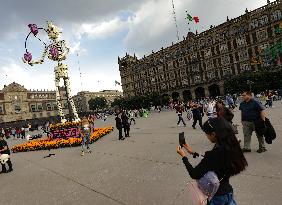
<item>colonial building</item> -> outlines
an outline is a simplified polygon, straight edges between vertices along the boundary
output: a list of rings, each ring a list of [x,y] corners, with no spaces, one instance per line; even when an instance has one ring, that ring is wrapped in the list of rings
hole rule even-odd
[[[123,96],[123,93],[117,90],[102,90],[104,91],[96,92],[91,92],[87,91],[79,92],[77,95],[73,96],[73,99],[77,109],[78,113],[87,112],[89,112],[90,111],[88,102],[91,98],[92,99],[99,97],[104,97],[107,101],[108,105],[109,104],[114,101],[114,99],[118,98]]]
[[[199,98],[205,96],[218,96],[224,94],[224,81],[235,75],[245,72],[254,72],[259,70],[268,68],[275,69],[281,68],[281,62],[282,20],[281,16],[282,8],[282,0],[277,0],[272,3],[268,0],[266,5],[253,11],[246,10],[244,14],[234,19],[228,19],[223,24],[216,26],[211,26],[210,29],[201,33],[195,33],[189,32],[187,36],[181,41],[157,52],[153,52],[149,56],[139,59],[134,55],[132,56],[127,54],[122,58],[118,58],[119,68],[122,81],[122,85],[125,97],[148,94],[155,92],[164,95],[171,95],[174,99],[179,97],[184,99]],[[261,59],[261,53],[270,50],[272,54],[272,60]],[[276,51],[280,49],[278,53]]]
[[[21,121],[24,120],[37,119],[50,117],[57,116],[56,95],[56,91],[38,90],[28,90],[21,85],[14,82],[3,88],[0,92],[0,123],[7,122]],[[64,113],[68,115],[68,106],[65,89],[61,86],[60,91],[62,97],[61,102],[64,109]]]

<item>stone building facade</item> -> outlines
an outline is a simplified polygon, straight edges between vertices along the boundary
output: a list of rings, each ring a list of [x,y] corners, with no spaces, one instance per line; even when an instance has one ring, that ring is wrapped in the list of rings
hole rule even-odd
[[[20,121],[45,118],[57,116],[56,95],[56,91],[36,90],[28,90],[21,85],[17,83],[13,82],[3,88],[0,92],[0,123]],[[68,105],[67,101],[66,94],[64,87],[60,87],[60,92],[62,97],[61,100],[64,109],[64,113],[68,115]]]
[[[225,23],[217,26],[211,26],[209,30],[195,34],[191,32],[180,42],[169,47],[163,48],[159,51],[139,59],[134,55],[132,56],[127,54],[122,58],[118,58],[119,67],[124,96],[127,97],[152,93],[158,93],[164,95],[169,95],[175,98],[181,98],[185,100],[193,98],[199,98],[205,96],[218,96],[224,94],[224,81],[235,75],[245,72],[254,72],[266,68],[277,69],[281,68],[281,62],[282,58],[281,53],[277,55],[276,63],[271,63],[266,61],[262,62],[256,59],[260,52],[269,48],[269,47],[280,43],[280,50],[281,52],[282,30],[282,0],[277,0],[273,2],[267,1],[266,5],[253,11],[246,10],[244,14],[234,19],[227,19]],[[281,29],[279,33],[279,25]]]
[[[73,97],[74,102],[78,113],[89,112],[90,112],[88,101],[97,97],[104,97],[107,101],[107,102],[110,106],[110,103],[114,101],[114,99],[118,98],[123,96],[123,93],[117,90],[102,90],[104,91],[96,92],[92,92],[86,91],[78,92],[78,94],[74,96]]]

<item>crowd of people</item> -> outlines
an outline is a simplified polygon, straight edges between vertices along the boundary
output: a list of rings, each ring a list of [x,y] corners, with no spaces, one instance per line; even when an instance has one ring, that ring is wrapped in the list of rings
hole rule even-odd
[[[234,176],[245,170],[248,165],[247,161],[243,153],[251,152],[251,137],[253,132],[255,132],[258,140],[259,147],[256,153],[262,153],[267,151],[265,142],[271,144],[276,137],[275,131],[266,115],[265,109],[261,102],[257,101],[249,90],[241,93],[242,99],[239,106],[241,113],[241,120],[243,128],[244,140],[243,146],[240,145],[240,141],[236,136],[238,133],[237,127],[234,126],[232,121],[234,116],[233,111],[236,101],[227,100],[229,96],[226,97],[226,103],[220,99],[210,99],[205,103],[191,101],[187,105],[188,112],[192,109],[194,121],[192,127],[195,128],[195,124],[198,120],[201,128],[206,135],[209,141],[215,144],[212,150],[206,152],[202,157],[203,158],[197,166],[193,167],[190,162],[185,151],[194,157],[194,158],[201,155],[194,151],[187,143],[182,146],[177,146],[177,152],[182,158],[184,164],[191,178],[197,180],[197,188],[191,184],[189,189],[192,194],[193,201],[200,199],[194,195],[201,193],[208,205],[236,205],[233,195],[233,189],[229,181],[230,177]],[[179,110],[184,109],[184,104],[176,104],[176,111],[179,116]],[[205,112],[208,119],[202,126],[202,118]],[[216,191],[211,191],[211,187]],[[186,125],[184,120],[182,124]]]
[[[267,96],[266,104],[270,107],[274,98],[270,92],[255,96],[250,91],[246,91],[241,94],[239,99],[237,95],[227,95],[224,99],[220,98],[207,98],[199,100],[190,100],[187,104],[179,102],[174,104],[174,108],[177,114],[177,125],[183,124],[183,126],[187,126],[183,116],[187,111],[187,117],[189,121],[193,119],[192,128],[196,129],[197,123],[209,141],[215,144],[213,148],[202,155],[196,152],[186,143],[177,147],[177,152],[182,158],[184,164],[191,178],[197,180],[198,183],[205,181],[200,186],[206,186],[211,176],[217,179],[218,183],[218,187],[216,187],[216,192],[206,196],[208,205],[236,205],[233,195],[233,189],[229,181],[229,179],[245,170],[248,164],[244,154],[252,151],[251,146],[251,136],[255,131],[258,141],[258,145],[257,153],[263,153],[267,151],[265,142],[270,143],[275,139],[276,135],[275,131],[266,115],[265,107],[258,99],[263,99]],[[136,118],[141,117],[147,118],[150,112],[145,109],[123,110],[115,110],[116,115],[115,120],[119,140],[124,140],[130,136],[130,130],[131,126],[136,124]],[[2,167],[2,174],[13,171],[12,163],[10,159],[10,151],[7,143],[3,137],[24,138],[26,134],[30,131],[31,126],[29,125],[25,128],[18,129],[16,128],[2,129],[0,135],[0,156]],[[98,114],[100,115],[90,115],[82,118],[79,127],[79,132],[82,139],[81,156],[84,156],[85,152],[91,153],[90,144],[90,136],[95,127],[95,120],[100,119],[106,122],[107,116]],[[234,115],[233,110],[237,106],[241,113],[241,118],[244,140],[241,146],[241,140],[235,135],[239,132],[237,126],[233,124]],[[198,157],[202,157],[201,161],[198,165],[194,166],[190,163],[189,156]],[[50,123],[48,122],[42,127],[46,133],[50,133]],[[162,109],[160,105],[154,109],[160,113]],[[206,116],[207,121],[203,124],[203,116]],[[279,96],[276,100],[282,100]],[[214,185],[217,183],[208,185]]]

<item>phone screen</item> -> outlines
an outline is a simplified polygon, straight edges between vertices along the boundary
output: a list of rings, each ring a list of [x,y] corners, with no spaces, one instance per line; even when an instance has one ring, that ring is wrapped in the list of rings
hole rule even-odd
[[[184,132],[180,132],[182,133],[179,133],[179,144],[182,148],[185,143],[186,145],[184,134]]]

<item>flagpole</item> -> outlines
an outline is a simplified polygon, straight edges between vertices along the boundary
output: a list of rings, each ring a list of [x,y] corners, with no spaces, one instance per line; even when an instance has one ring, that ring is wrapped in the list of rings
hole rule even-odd
[[[179,41],[180,40],[179,35],[179,33],[177,21],[176,12],[175,11],[174,0],[172,0],[172,4],[173,12],[174,19],[176,28],[176,32],[177,40]]]
[[[79,54],[77,53],[78,62],[78,66],[80,77],[81,90],[82,92],[82,86],[83,88],[82,83],[82,75],[81,71],[79,58]]]

